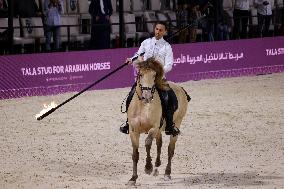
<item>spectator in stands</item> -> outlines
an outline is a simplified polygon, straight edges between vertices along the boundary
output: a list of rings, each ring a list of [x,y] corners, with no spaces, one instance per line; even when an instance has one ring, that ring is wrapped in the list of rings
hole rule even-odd
[[[55,45],[55,49],[58,50],[59,50],[60,46],[60,31],[61,19],[61,15],[63,12],[63,4],[62,0],[44,0],[44,12],[45,20],[44,22],[45,26],[46,44],[46,50],[49,51],[51,50],[51,37],[53,34],[53,40]]]
[[[167,26],[165,22],[157,22],[154,28],[154,32],[155,36],[147,39],[142,42],[140,47],[134,57],[138,57],[142,59],[142,60],[146,60],[153,57],[157,59],[163,66],[165,73],[169,72],[172,68],[173,64],[173,53],[170,44],[163,39],[167,31]],[[175,136],[180,133],[179,129],[174,125],[173,120],[173,115],[174,111],[173,108],[175,99],[175,95],[172,89],[166,91],[158,89],[162,104],[165,109],[166,125],[165,132],[167,135],[171,135]],[[126,111],[127,111],[133,96],[135,92],[136,82],[132,88],[130,92],[126,101]],[[129,133],[129,125],[127,121],[126,124],[120,127],[120,132],[127,134]],[[127,58],[126,62],[132,63],[133,58]],[[142,53],[146,53],[142,57],[140,56]]]
[[[18,16],[22,18],[27,18],[32,17],[41,16],[41,13],[35,1],[36,0],[14,0],[14,16]]]
[[[8,16],[8,6],[6,0],[0,0],[0,18],[7,18]]]
[[[214,41],[213,30],[214,32],[214,23],[216,18],[214,14],[217,7],[214,7],[210,0],[206,0],[205,2],[204,0],[202,5],[201,3],[199,10],[200,8],[201,13],[205,16],[204,19],[200,20],[200,25],[202,29],[203,40],[204,38],[205,40],[206,41]]]
[[[92,49],[105,49],[110,48],[110,34],[111,30],[110,23],[110,15],[111,17],[113,11],[112,7],[111,0],[91,0],[91,3],[89,7],[89,12],[92,17],[91,39],[91,41],[90,45]]]
[[[254,3],[257,9],[258,27],[258,36],[261,37],[265,37],[269,36],[269,30],[270,24],[272,17],[272,7],[271,2],[273,0],[255,0]]]
[[[234,10],[233,15],[234,19],[233,38],[235,39],[240,38],[242,39],[247,38],[248,33],[247,30],[250,13],[249,8],[250,8],[249,1],[250,0],[235,0]]]
[[[178,28],[180,29],[187,26],[188,24],[188,5],[187,3],[183,3],[183,4],[178,5],[177,17],[178,21]],[[188,33],[188,29],[186,29],[182,31],[179,34],[179,43],[183,43],[187,42],[187,38],[189,31]]]
[[[199,20],[201,17],[201,13],[199,5],[195,5],[190,8],[190,17],[189,17],[191,25],[190,30],[190,38],[189,36],[190,42],[196,42],[197,31],[199,23],[200,23]]]
[[[274,24],[274,28],[275,32],[274,32],[275,34],[273,35],[277,36],[282,35],[281,33],[281,29],[283,29],[282,23],[284,14],[283,15],[284,10],[283,5],[283,0],[275,0],[275,8],[273,12]]]
[[[279,30],[279,35],[284,35],[284,7],[282,7],[281,12],[282,15],[281,22]]]
[[[224,11],[218,22],[217,36],[217,40],[229,40],[229,29],[230,17],[227,13],[227,12]]]
[[[230,19],[231,19],[229,14],[223,9],[223,0],[215,0],[217,1],[212,1],[214,7],[216,7],[216,9],[214,11],[215,28],[214,31],[216,31],[215,34],[215,40],[229,40],[229,31]]]
[[[211,9],[209,9],[209,13],[211,20],[213,29],[212,33],[214,33],[214,40],[222,40],[227,39],[228,28],[227,21],[224,16],[223,1],[224,0],[209,0],[209,4],[212,4]]]
[[[198,27],[202,29],[202,36],[203,40],[208,41],[214,41],[213,31],[214,27],[214,21],[215,17],[214,16],[214,12],[215,8],[211,2],[212,1],[206,0],[190,0],[190,6],[193,7],[198,5],[199,6],[199,10],[201,13],[202,17],[198,19]]]

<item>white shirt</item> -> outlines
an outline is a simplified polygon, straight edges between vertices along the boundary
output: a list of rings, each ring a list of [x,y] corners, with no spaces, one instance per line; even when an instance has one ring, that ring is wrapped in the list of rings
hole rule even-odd
[[[257,12],[262,15],[272,15],[272,0],[255,0],[255,2],[254,2],[257,8]],[[263,1],[264,3],[266,1],[270,4],[266,5],[263,5]]]
[[[149,58],[153,57],[157,59],[163,66],[165,73],[169,72],[172,68],[173,62],[173,54],[172,49],[169,43],[167,42],[162,38],[158,40],[157,41],[155,37],[151,38],[149,38],[143,41],[138,51],[136,52],[134,57],[138,56],[142,53],[145,52],[145,54],[143,56],[143,60],[147,60]]]
[[[249,10],[250,6],[250,4],[249,0],[237,0],[235,1],[235,5],[234,9],[243,10]]]

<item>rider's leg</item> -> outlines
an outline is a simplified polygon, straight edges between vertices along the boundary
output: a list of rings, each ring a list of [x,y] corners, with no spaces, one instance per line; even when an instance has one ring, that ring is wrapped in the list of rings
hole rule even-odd
[[[130,91],[127,98],[126,103],[126,112],[127,112],[131,101],[135,92],[135,90],[137,83],[135,82]],[[127,134],[129,133],[129,126],[128,121],[127,119],[126,123],[121,126],[120,129],[121,132]]]
[[[171,135],[175,136],[179,134],[180,132],[179,130],[175,125],[173,121],[173,115],[175,110],[174,103],[176,97],[175,96],[174,92],[171,88],[168,90],[158,90],[161,100],[161,102],[165,112],[164,114],[166,121],[166,126],[165,131],[166,135]]]

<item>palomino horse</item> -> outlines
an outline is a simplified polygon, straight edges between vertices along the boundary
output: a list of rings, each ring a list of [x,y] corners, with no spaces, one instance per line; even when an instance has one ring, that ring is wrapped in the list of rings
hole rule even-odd
[[[140,133],[148,133],[148,136],[146,137],[145,144],[147,155],[145,169],[146,174],[152,174],[153,168],[150,151],[153,139],[156,138],[157,152],[157,158],[156,158],[154,175],[157,176],[158,172],[158,168],[161,164],[160,155],[161,155],[162,139],[162,131],[165,127],[165,121],[163,121],[163,125],[161,127],[162,115],[162,108],[160,98],[156,88],[165,90],[169,89],[168,85],[173,89],[177,97],[178,103],[178,109],[175,111],[173,119],[176,127],[180,127],[182,120],[186,113],[188,104],[190,98],[182,87],[177,86],[173,83],[167,83],[163,80],[164,72],[161,64],[153,58],[147,60],[136,64],[139,71],[137,78],[136,94],[134,95],[127,112],[129,127],[129,132],[131,139],[133,150],[132,158],[133,162],[133,174],[128,183],[130,185],[135,185],[138,176],[137,171],[137,165],[139,158],[139,151],[138,153]],[[165,172],[165,179],[170,179],[171,169],[171,162],[174,154],[175,146],[178,136],[171,136],[168,148],[168,163]]]

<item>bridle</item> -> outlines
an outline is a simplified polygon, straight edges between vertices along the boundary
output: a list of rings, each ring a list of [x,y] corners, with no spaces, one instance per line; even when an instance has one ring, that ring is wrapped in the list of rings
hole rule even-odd
[[[151,87],[145,87],[141,85],[140,80],[140,79],[142,75],[141,75],[139,71],[136,78],[137,78],[136,80],[140,89],[142,94],[143,94],[143,91],[151,91],[151,95],[152,95],[149,102],[153,100],[154,94],[156,90],[156,88],[155,84]],[[146,98],[142,96],[140,97],[136,89],[136,93],[138,97],[138,98],[140,101],[143,100],[147,100]]]

